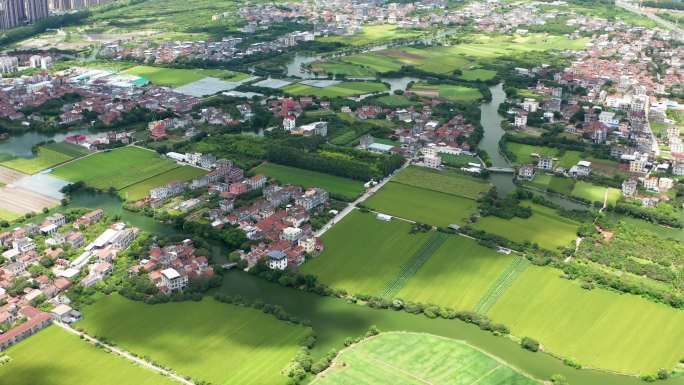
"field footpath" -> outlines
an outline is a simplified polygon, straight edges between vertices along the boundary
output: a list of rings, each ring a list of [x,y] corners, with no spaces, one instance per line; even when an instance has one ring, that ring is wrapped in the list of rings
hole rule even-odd
[[[53,324],[92,343],[101,345],[102,346],[114,353],[133,363],[150,370],[161,374],[171,379],[186,385],[196,385],[196,384],[173,372],[146,360],[140,358],[126,351],[110,345],[99,340],[83,332],[77,330],[68,325],[58,321],[53,321]]]

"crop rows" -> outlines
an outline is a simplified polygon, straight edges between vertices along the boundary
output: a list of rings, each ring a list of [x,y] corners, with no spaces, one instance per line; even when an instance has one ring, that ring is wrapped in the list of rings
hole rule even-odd
[[[440,232],[435,232],[415,254],[407,261],[402,265],[398,275],[384,287],[379,296],[383,298],[392,298],[401,290],[406,283],[420,268],[428,259],[447,239],[448,235]]]
[[[520,274],[526,269],[529,264],[524,257],[519,256],[514,259],[509,267],[501,273],[501,274],[482,297],[474,309],[476,313],[486,314],[501,296],[513,283]]]

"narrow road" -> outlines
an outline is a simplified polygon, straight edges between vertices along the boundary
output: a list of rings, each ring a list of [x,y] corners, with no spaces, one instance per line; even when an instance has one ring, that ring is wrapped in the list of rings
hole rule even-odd
[[[89,342],[99,344],[114,353],[126,359],[147,369],[154,371],[186,385],[196,385],[191,381],[187,380],[181,376],[168,370],[157,366],[152,363],[137,357],[128,352],[105,343],[97,339],[75,329],[68,325],[58,321],[53,321],[53,324],[71,333],[82,337]]]
[[[377,185],[370,188],[354,201],[348,205],[342,210],[332,219],[325,225],[315,233],[315,237],[320,237],[326,232],[335,224],[337,223],[356,208],[357,205],[365,201],[384,186],[388,182],[389,182],[394,175],[410,165],[411,163],[409,159],[400,169],[395,170],[395,172],[381,180]]]
[[[624,9],[632,12],[646,17],[654,21],[659,24],[665,28],[670,30],[675,33],[675,38],[680,41],[684,41],[684,30],[673,23],[666,20],[660,17],[653,12],[649,12],[645,11],[639,6],[628,1],[621,0],[617,0],[614,4]]]

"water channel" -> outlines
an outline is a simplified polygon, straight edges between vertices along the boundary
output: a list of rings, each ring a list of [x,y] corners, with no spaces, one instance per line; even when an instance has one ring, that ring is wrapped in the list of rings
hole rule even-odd
[[[501,123],[504,119],[498,112],[498,108],[501,103],[505,101],[506,96],[503,87],[501,83],[490,88],[492,99],[489,103],[484,103],[480,106],[481,112],[481,124],[484,130],[483,138],[478,146],[487,152],[493,167],[498,167],[507,168],[512,166],[510,162],[503,156],[499,150],[499,142],[505,132],[501,127]],[[516,186],[513,181],[513,175],[508,173],[492,173],[489,180],[495,185],[500,196],[504,196],[515,190]],[[546,199],[557,204],[566,209],[585,210],[587,206],[558,195],[545,193],[543,194]]]

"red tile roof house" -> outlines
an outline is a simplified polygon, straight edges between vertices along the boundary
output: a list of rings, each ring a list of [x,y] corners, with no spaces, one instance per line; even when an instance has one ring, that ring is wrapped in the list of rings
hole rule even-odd
[[[52,315],[38,310],[32,307],[26,307],[21,309],[21,312],[29,319],[26,322],[0,335],[0,351],[4,350],[16,343],[24,339],[50,325],[52,319]]]

